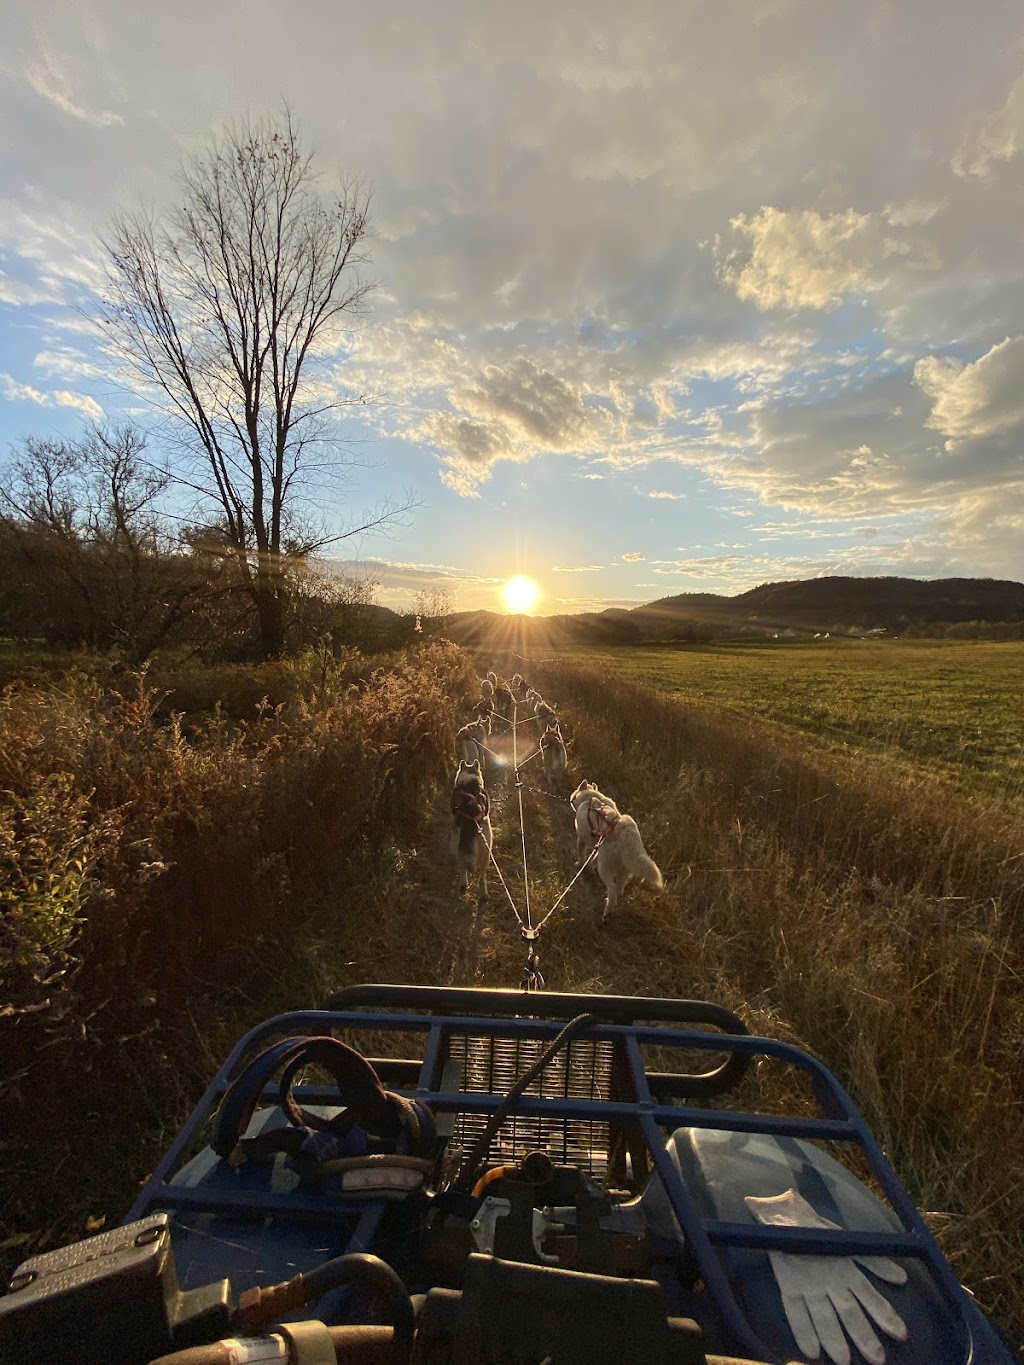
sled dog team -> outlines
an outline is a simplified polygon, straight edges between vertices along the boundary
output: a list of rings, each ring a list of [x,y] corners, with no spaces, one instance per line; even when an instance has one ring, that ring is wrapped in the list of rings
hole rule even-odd
[[[477,718],[457,731],[456,752],[460,761],[451,796],[452,825],[451,848],[459,869],[459,893],[467,892],[471,878],[478,882],[480,899],[488,897],[487,872],[494,840],[484,779],[494,716],[510,720],[514,710],[526,706],[536,719],[538,744],[548,787],[554,791],[564,786],[567,756],[555,709],[517,673],[509,683],[500,682],[492,671],[481,682],[481,698],[473,707]],[[602,920],[617,908],[622,890],[633,877],[660,889],[663,885],[662,873],[646,852],[635,819],[620,812],[612,799],[584,780],[568,798],[575,815],[577,866],[581,867],[600,844],[595,865],[606,892]]]

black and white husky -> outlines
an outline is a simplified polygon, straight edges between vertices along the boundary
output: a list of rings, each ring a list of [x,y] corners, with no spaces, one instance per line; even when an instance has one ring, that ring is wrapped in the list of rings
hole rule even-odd
[[[485,790],[479,761],[469,762],[462,760],[455,778],[451,799],[452,822],[451,849],[459,870],[458,888],[461,895],[468,890],[471,877],[478,880],[480,901],[488,897],[487,874],[490,852],[493,842],[493,833],[489,817],[489,799]]]
[[[565,776],[567,761],[566,751],[558,724],[556,722],[548,725],[540,739],[540,747],[545,774],[549,788],[559,785],[563,782]]]
[[[636,878],[660,889],[664,885],[661,871],[646,852],[637,824],[633,818],[620,812],[612,799],[601,793],[594,784],[584,781],[569,798],[575,812],[578,863],[582,865],[598,843],[602,839],[596,861],[597,871],[606,889],[606,898],[601,920],[617,908],[620,894],[630,879]]]

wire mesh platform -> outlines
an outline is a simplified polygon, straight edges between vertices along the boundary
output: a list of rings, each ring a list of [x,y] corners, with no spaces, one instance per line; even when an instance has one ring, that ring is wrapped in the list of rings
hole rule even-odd
[[[599,1181],[606,1175],[609,1147],[609,1124],[603,1121],[530,1116],[515,1112],[501,1125],[487,1153],[494,1162],[514,1163],[533,1150],[544,1150],[556,1164],[579,1166]],[[545,1040],[457,1035],[450,1038],[448,1056],[462,1065],[462,1092],[504,1095],[545,1050]],[[607,1102],[612,1098],[612,1044],[579,1040],[557,1055],[526,1091],[527,1095],[560,1100],[584,1100]],[[464,1148],[472,1146],[481,1134],[488,1118],[485,1114],[461,1113],[456,1120],[455,1139]]]

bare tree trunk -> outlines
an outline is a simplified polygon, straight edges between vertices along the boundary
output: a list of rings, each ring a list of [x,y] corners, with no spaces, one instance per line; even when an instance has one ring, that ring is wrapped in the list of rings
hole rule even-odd
[[[347,535],[396,520],[413,504],[387,500],[357,527],[331,528],[310,520],[311,494],[324,506],[323,480],[337,477],[349,465],[326,425],[343,408],[366,398],[342,391],[331,366],[373,287],[359,272],[367,260],[368,195],[359,181],[345,183],[331,194],[323,191],[288,113],[283,118],[234,126],[182,172],[182,201],[163,228],[142,214],[118,218],[108,239],[110,297],[103,318],[121,354],[188,433],[196,459],[182,480],[202,498],[213,501],[226,539],[237,555],[258,616],[263,653],[273,657],[284,649],[289,562]]]

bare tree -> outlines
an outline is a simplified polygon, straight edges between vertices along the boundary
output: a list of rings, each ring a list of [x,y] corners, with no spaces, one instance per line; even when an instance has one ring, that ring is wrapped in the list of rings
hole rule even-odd
[[[455,595],[450,589],[443,587],[434,587],[427,589],[421,589],[414,594],[413,603],[413,612],[419,620],[423,631],[433,634],[445,634],[449,629],[455,610]]]
[[[159,505],[168,485],[168,476],[145,457],[146,437],[138,428],[129,424],[90,426],[78,439],[25,438],[5,470],[0,495],[0,514],[19,555],[20,618],[55,639],[102,647],[117,645],[133,660],[140,660],[165,641],[207,590],[206,580],[182,554],[176,541],[165,533]]]
[[[342,394],[329,369],[343,335],[362,313],[373,284],[360,271],[367,261],[369,195],[360,180],[346,182],[333,196],[324,191],[287,110],[283,116],[233,126],[181,170],[181,201],[162,226],[143,213],[120,215],[106,239],[110,293],[103,317],[116,347],[186,430],[191,451],[198,455],[188,483],[204,499],[213,499],[242,581],[257,610],[263,653],[274,657],[284,649],[289,583],[286,560],[303,557],[333,541],[395,521],[409,506],[389,500],[334,535],[308,522],[309,491],[351,464],[329,437],[329,420],[341,407],[366,401],[364,395]]]

